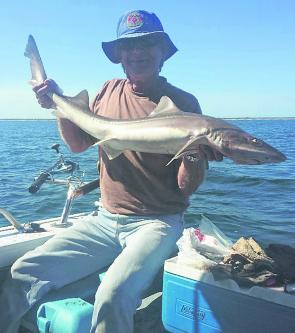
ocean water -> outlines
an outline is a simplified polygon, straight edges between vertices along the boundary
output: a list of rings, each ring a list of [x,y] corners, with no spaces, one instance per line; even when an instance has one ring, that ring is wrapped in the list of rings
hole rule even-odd
[[[278,164],[269,164],[256,166],[238,165],[227,159],[222,162],[212,162],[206,179],[197,192],[192,195],[190,207],[185,215],[186,223],[199,223],[202,214],[209,218],[219,228],[234,241],[242,236],[247,237],[252,236],[260,243],[265,246],[271,243],[282,243],[295,246],[295,120],[232,120],[232,122],[259,138],[263,139],[282,151],[289,158],[286,162]],[[59,185],[44,184],[36,194],[30,194],[27,189],[41,170],[45,170],[56,161],[57,155],[50,147],[55,143],[61,143],[61,150],[67,158],[80,163],[80,170],[85,170],[85,181],[93,180],[96,176],[97,148],[92,148],[81,154],[72,154],[60,139],[55,121],[43,120],[29,121],[1,120],[0,125],[0,207],[7,209],[22,223],[53,217],[60,216],[65,201],[66,187]],[[100,191],[96,190],[86,196],[75,200],[72,209],[72,213],[92,211],[94,207],[94,203],[98,198]],[[0,215],[0,226],[7,225],[7,221]]]

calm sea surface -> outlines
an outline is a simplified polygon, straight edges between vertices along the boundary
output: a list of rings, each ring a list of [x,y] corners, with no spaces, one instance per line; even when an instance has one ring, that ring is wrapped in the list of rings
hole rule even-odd
[[[215,162],[211,163],[207,178],[200,188],[191,198],[191,204],[186,214],[185,219],[187,223],[198,222],[203,214],[209,218],[234,241],[242,236],[248,237],[252,236],[264,245],[271,243],[282,243],[295,246],[295,120],[234,120],[232,122],[256,136],[266,141],[282,151],[289,158],[286,162],[279,164],[271,164],[256,166],[246,166],[236,165],[228,159],[220,163]],[[50,147],[55,143],[60,143],[62,152],[70,159],[80,163],[80,168],[86,171],[85,181],[93,180],[96,176],[97,148],[92,148],[81,154],[70,153],[59,137],[55,121],[0,121],[0,207],[7,209],[22,223],[61,215],[66,193],[65,187],[46,184],[35,194],[30,194],[27,189],[34,177],[54,163],[57,155]],[[94,209],[93,203],[98,197],[98,190],[75,200],[71,213],[90,211]],[[7,221],[0,216],[0,226],[6,225]]]

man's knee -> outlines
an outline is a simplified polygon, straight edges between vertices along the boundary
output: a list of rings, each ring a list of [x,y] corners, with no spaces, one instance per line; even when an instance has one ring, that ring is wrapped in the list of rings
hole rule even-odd
[[[123,284],[115,287],[109,285],[105,286],[102,284],[98,289],[96,295],[96,299],[95,303],[101,308],[104,308],[105,311],[117,312],[123,310],[127,308],[132,311],[133,308],[135,313],[135,311],[140,299],[138,296]]]

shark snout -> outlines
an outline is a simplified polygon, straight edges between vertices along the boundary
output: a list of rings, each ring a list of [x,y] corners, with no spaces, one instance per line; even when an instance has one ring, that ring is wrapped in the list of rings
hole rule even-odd
[[[287,159],[286,155],[281,152],[277,150],[274,153],[269,155],[269,162],[278,163],[285,161]]]
[[[281,152],[274,148],[269,149],[268,148],[261,150],[261,149],[256,151],[247,149],[245,150],[241,150],[236,154],[234,154],[233,159],[237,164],[241,164],[256,165],[267,163],[279,163],[284,161],[287,159],[285,155]]]

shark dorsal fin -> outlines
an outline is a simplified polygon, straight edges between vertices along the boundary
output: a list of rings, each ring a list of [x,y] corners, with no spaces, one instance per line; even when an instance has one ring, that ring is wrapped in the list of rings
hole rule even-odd
[[[75,96],[74,97],[70,97],[66,96],[67,100],[76,105],[81,107],[82,108],[87,108],[88,111],[89,107],[89,97],[88,92],[87,90],[83,90]]]
[[[162,116],[163,115],[183,113],[168,96],[162,96],[160,100],[156,107],[153,111],[149,116],[150,117],[156,117],[161,115]]]

